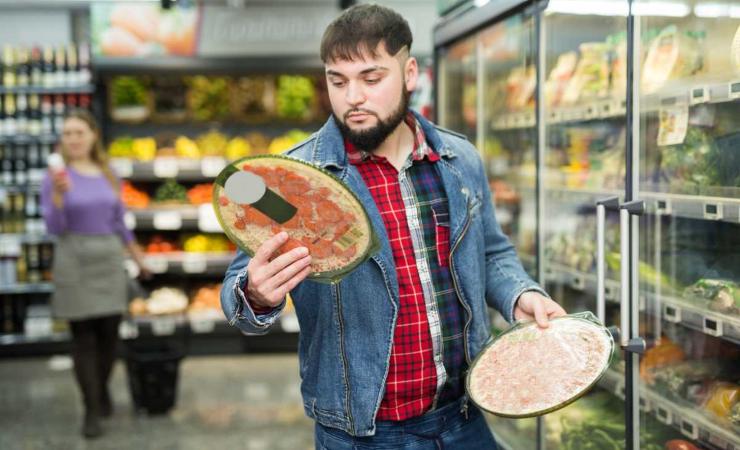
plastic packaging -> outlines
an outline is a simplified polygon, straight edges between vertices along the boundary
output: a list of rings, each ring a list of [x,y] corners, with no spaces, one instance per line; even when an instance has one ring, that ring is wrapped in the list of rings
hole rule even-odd
[[[297,247],[306,246],[312,256],[310,280],[335,283],[381,248],[366,212],[357,198],[341,181],[328,172],[303,161],[284,156],[272,155],[260,155],[241,159],[227,166],[217,177],[214,187],[214,208],[219,221],[227,236],[251,257],[263,242],[282,231],[287,232],[291,239],[276,252],[281,254]]]
[[[605,374],[614,351],[614,340],[609,332],[591,312],[585,312],[552,319],[549,328],[541,329],[533,322],[519,322],[487,344],[471,365],[466,382],[467,391],[472,401],[483,410],[502,417],[519,418],[538,416],[557,410],[571,403],[586,393]]]

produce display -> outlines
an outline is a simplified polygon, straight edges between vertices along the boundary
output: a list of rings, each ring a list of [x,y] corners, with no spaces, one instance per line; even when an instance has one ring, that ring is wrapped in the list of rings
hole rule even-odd
[[[153,201],[159,204],[186,204],[188,201],[187,194],[187,190],[184,186],[180,184],[174,179],[169,179],[156,189]]]
[[[286,119],[297,119],[302,120],[311,118],[313,114],[313,106],[316,99],[316,90],[313,82],[311,78],[305,76],[289,75],[282,75],[278,77],[277,96],[277,113],[278,117]]]
[[[196,120],[202,121],[215,120],[222,120],[228,117],[230,113],[229,101],[230,103],[229,80],[224,77],[193,76],[187,80],[188,90],[186,95],[188,108],[191,116]]]
[[[167,253],[176,252],[181,250],[179,246],[174,242],[165,238],[160,235],[153,235],[150,239],[145,248],[146,253],[150,254]]]
[[[339,278],[366,259],[369,254],[377,249],[377,242],[366,213],[357,199],[340,181],[328,173],[304,162],[285,157],[269,156],[260,156],[243,159],[227,166],[215,181],[214,205],[219,220],[228,237],[251,256],[263,242],[281,231],[286,231],[291,238],[278,252],[283,253],[299,246],[306,246],[312,256],[312,279],[329,280]],[[264,197],[251,204],[240,204],[231,199],[224,186],[232,176],[241,172],[246,172],[256,175],[264,184],[267,190]],[[260,203],[266,197],[268,191],[294,207],[292,216],[283,223],[279,223],[266,214],[273,205]]]
[[[213,183],[203,183],[195,186],[191,188],[187,191],[187,197],[190,203],[194,205],[208,204],[212,201],[213,189]]]
[[[249,120],[264,120],[273,115],[275,111],[275,105],[276,89],[274,77],[268,76],[250,76],[248,77],[240,77],[233,82],[231,86],[231,107],[233,112],[239,117]]]
[[[728,280],[708,279],[701,279],[692,285],[686,288],[684,292],[684,297],[691,300],[706,300],[705,306],[709,309],[713,311],[740,316],[740,287],[734,282]]]
[[[299,130],[292,130],[282,136],[274,139],[269,143],[268,154],[280,154],[290,149],[307,138],[312,134]]]
[[[110,82],[110,114],[113,119],[119,121],[138,121],[145,120],[150,114],[149,106],[150,100],[149,88],[144,80],[131,76],[119,76],[114,78]]]
[[[177,288],[167,287],[163,287],[154,290],[147,299],[138,298],[133,300],[129,305],[129,312],[134,316],[175,314],[184,312],[188,306],[189,301],[187,296],[183,290]]]
[[[132,209],[140,209],[145,208],[150,204],[150,196],[145,192],[136,188],[129,181],[122,181],[120,191],[121,200],[126,207]]]
[[[185,252],[200,253],[225,252],[235,250],[233,245],[224,235],[216,235],[196,234],[194,235],[185,235],[182,239],[182,247]]]
[[[215,130],[212,130],[197,137],[195,142],[202,156],[219,156],[224,154],[229,141],[227,136]]]
[[[215,310],[221,315],[220,293],[222,284],[220,283],[216,283],[203,286],[197,289],[192,299],[188,308],[189,313],[204,311]]]
[[[541,329],[533,322],[519,323],[494,339],[480,354],[472,364],[467,380],[468,392],[472,400],[481,408],[494,414],[509,417],[529,417],[546,413],[561,408],[582,395],[596,383],[606,370],[612,355],[614,345],[611,335],[591,313],[581,313],[551,320],[549,328]]]

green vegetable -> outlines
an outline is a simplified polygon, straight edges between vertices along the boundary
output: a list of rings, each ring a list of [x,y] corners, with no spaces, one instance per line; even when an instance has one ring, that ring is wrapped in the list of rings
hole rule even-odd
[[[187,203],[187,191],[185,187],[179,184],[173,179],[169,179],[156,190],[154,201],[159,202],[174,202]]]
[[[698,297],[710,301],[710,309],[722,312],[740,314],[740,288],[733,282],[728,280],[712,279],[701,279],[683,291],[686,298]]]
[[[657,272],[652,266],[640,260],[638,269],[639,275],[641,281],[652,285],[656,285],[656,279],[663,289],[676,290],[680,288],[680,283],[665,274]],[[611,270],[615,272],[619,272],[621,267],[621,255],[618,253],[610,252],[606,254],[606,261]]]
[[[279,117],[290,119],[304,119],[310,116],[312,104],[316,96],[315,88],[311,79],[303,76],[297,76],[283,75],[278,78],[277,105],[277,113]]]
[[[230,113],[230,108],[229,79],[224,77],[217,77],[195,76],[187,80],[189,89],[187,94],[188,106],[193,117],[197,120],[207,120],[224,119],[228,117]]]
[[[119,76],[114,78],[111,84],[111,89],[112,103],[113,107],[134,106],[146,106],[148,99],[148,90],[144,81],[132,76]]]

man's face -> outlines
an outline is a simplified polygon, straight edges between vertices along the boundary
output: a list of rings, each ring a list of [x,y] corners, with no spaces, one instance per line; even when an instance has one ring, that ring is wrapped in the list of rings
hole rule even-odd
[[[415,89],[418,71],[415,59],[409,58],[407,50],[403,49],[396,55],[389,55],[385,49],[385,45],[381,43],[376,51],[377,56],[373,57],[369,52],[363,52],[364,58],[353,61],[341,60],[327,62],[325,66],[329,95],[334,117],[345,138],[362,150],[373,151],[394,131],[404,118],[407,110],[410,93]]]

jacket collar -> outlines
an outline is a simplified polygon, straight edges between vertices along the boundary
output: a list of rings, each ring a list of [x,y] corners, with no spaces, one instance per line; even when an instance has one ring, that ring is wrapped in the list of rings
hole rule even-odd
[[[326,168],[332,166],[342,170],[348,163],[347,155],[345,150],[343,138],[333,116],[330,116],[328,120],[317,133],[317,137],[314,142],[311,156],[311,160],[314,164]],[[423,117],[418,112],[411,110],[422,128],[428,143],[440,157],[449,159],[455,156],[449,146],[445,143],[434,125]]]

